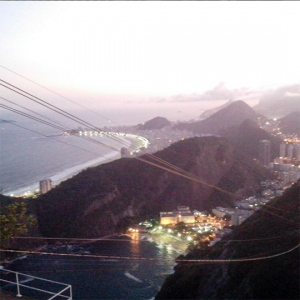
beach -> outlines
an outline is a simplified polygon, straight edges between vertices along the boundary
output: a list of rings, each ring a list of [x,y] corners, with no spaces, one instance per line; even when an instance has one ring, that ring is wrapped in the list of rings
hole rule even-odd
[[[78,164],[74,164],[74,166],[65,169],[53,175],[46,178],[40,178],[43,179],[52,179],[52,185],[55,186],[59,185],[61,182],[66,180],[76,175],[86,168],[93,167],[113,161],[121,158],[120,151],[112,151],[110,152],[90,160]],[[39,182],[34,182],[19,188],[17,188],[3,193],[8,196],[15,196],[13,197],[22,196],[30,196],[34,194],[39,192]],[[117,137],[122,140],[130,143],[132,148],[137,149],[141,148],[144,145],[142,141],[138,139],[121,137]]]

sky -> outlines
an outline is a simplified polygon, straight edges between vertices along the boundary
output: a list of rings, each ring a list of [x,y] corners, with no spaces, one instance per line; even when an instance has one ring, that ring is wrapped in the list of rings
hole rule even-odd
[[[0,77],[47,99],[54,99],[53,95],[7,70],[11,70],[80,103],[93,108],[101,107],[151,105],[168,104],[185,105],[189,103],[208,102],[218,105],[223,101],[231,99],[248,99],[249,103],[255,104],[264,95],[284,86],[300,86],[300,47],[299,36],[300,20],[299,15],[300,3],[264,1],[252,2],[208,2],[151,2],[135,1],[131,2],[95,1],[0,1]],[[0,94],[4,97],[14,97],[5,89],[0,86]]]

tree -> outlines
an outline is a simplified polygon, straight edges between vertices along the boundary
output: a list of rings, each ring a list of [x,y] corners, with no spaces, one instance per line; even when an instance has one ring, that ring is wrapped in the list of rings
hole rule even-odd
[[[22,203],[13,203],[5,207],[5,213],[0,213],[0,244],[1,248],[7,247],[11,238],[17,235],[23,234],[27,233],[30,227],[36,224],[36,218],[32,215],[27,215],[26,203],[20,202]]]
[[[185,230],[187,228],[185,222],[182,221],[180,222],[176,225],[176,227],[179,232],[183,232],[183,230]]]

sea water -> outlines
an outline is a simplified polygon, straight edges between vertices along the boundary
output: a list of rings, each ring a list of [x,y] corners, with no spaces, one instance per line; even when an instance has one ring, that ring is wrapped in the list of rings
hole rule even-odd
[[[154,242],[148,236],[148,239],[125,241],[101,241],[82,246],[60,246],[63,248],[47,248],[49,252],[86,253],[109,256],[152,258],[149,260],[139,260],[116,258],[98,258],[46,255],[27,255],[13,262],[8,268],[20,272],[72,285],[74,299],[152,299],[156,294],[167,276],[172,273],[176,258],[181,252],[173,245],[179,241],[174,241],[172,245]],[[0,189],[4,193],[8,194],[14,191],[26,191],[26,189],[38,188],[38,182],[43,179],[50,178],[57,180],[62,179],[93,164],[109,157],[114,157],[124,145],[104,137],[94,137],[99,141],[118,149],[113,151],[96,144],[88,142],[75,136],[54,136],[61,132],[57,130],[38,123],[17,118],[13,115],[6,117],[1,116],[2,119],[16,120],[16,123],[0,123]],[[149,109],[144,114],[138,112],[138,108],[121,112],[112,111],[110,116],[108,111],[107,116],[118,122],[109,122],[97,124],[98,119],[84,116],[82,118],[101,128],[112,125],[134,125],[158,116],[162,116],[174,121],[178,119],[189,119],[190,115],[184,114],[184,107],[173,106],[173,110],[165,105],[165,110]],[[47,289],[57,292],[57,288],[53,287],[48,283],[37,284],[38,280],[29,281],[28,277],[21,277],[21,281],[41,289]],[[32,296],[38,299],[48,299],[49,295],[22,288],[21,294]],[[5,288],[14,291],[16,286],[9,285]],[[16,124],[33,130],[29,131],[16,126]],[[37,132],[54,138],[49,138],[36,133]],[[73,123],[70,128],[78,128]],[[195,116],[199,115],[201,110]]]
[[[69,245],[49,247],[45,250],[51,252],[69,253],[71,256],[39,255],[28,255],[22,259],[15,260],[8,268],[12,270],[72,285],[74,299],[83,300],[122,299],[142,300],[151,299],[156,295],[165,279],[169,274],[173,273],[173,268],[175,263],[175,259],[181,253],[174,248],[164,244],[158,244],[152,241],[140,240],[126,240],[122,236],[108,241],[99,241],[84,245]],[[143,260],[126,259],[118,258],[104,258],[72,257],[71,253],[83,253],[88,254],[106,256],[127,257],[138,258],[142,256]],[[30,286],[55,292],[60,289],[46,282],[42,283],[37,280],[33,280],[27,283]],[[46,299],[50,296],[39,292],[31,291],[26,288],[22,288],[21,294],[30,296],[39,299]],[[16,287],[10,285],[6,285],[5,290],[15,291]],[[29,280],[25,277],[20,280]],[[178,241],[174,241],[176,247]]]
[[[25,124],[17,122],[15,123],[2,123],[0,131],[0,189],[4,194],[19,193],[38,188],[38,182],[44,179],[51,178],[56,182],[89,166],[114,157],[120,157],[120,149],[124,146],[124,138],[118,142],[104,136],[93,137],[93,140],[103,143],[115,149],[107,148],[101,145],[71,135],[63,136],[59,136],[60,132],[58,130],[39,124]],[[33,130],[37,132],[25,130],[16,125],[20,125]],[[43,133],[42,135],[35,132]]]
[[[38,181],[45,179],[50,178],[54,181],[59,181],[89,166],[117,156],[124,144],[104,136],[93,137],[95,140],[115,149],[115,151],[101,145],[86,141],[75,136],[54,136],[61,133],[59,130],[14,114],[1,112],[0,116],[0,192],[7,195],[13,194],[18,195],[24,194],[26,191],[38,189]],[[196,104],[192,105],[198,107],[197,112],[188,105],[183,105],[176,103],[161,106],[153,105],[143,109],[139,106],[114,109],[108,109],[98,112],[93,113],[89,111],[71,111],[71,113],[99,128],[107,130],[113,130],[113,127],[125,125],[136,125],[146,121],[157,116],[162,116],[167,118],[172,121],[187,119],[193,116],[197,117],[205,109],[200,109],[203,105]],[[84,126],[61,116],[44,112],[43,114],[73,129]],[[1,122],[3,119],[16,121],[11,123]]]

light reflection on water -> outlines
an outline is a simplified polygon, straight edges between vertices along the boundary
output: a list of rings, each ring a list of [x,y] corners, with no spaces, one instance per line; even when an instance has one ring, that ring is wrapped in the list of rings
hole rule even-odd
[[[100,241],[90,245],[85,245],[84,250],[97,255],[108,255],[140,257],[157,258],[157,260],[143,261],[115,259],[106,259],[84,258],[49,256],[28,255],[26,259],[18,260],[10,265],[10,269],[37,276],[69,284],[73,286],[74,299],[86,300],[113,299],[126,299],[130,300],[141,299],[149,299],[155,296],[166,277],[173,272],[174,261],[178,254],[172,246],[153,242],[139,241],[138,234],[135,238],[127,242],[107,241]],[[46,299],[46,298],[39,295],[39,299]],[[29,284],[34,285],[34,281]],[[171,259],[169,262],[165,259]],[[35,296],[31,294],[27,296]]]

